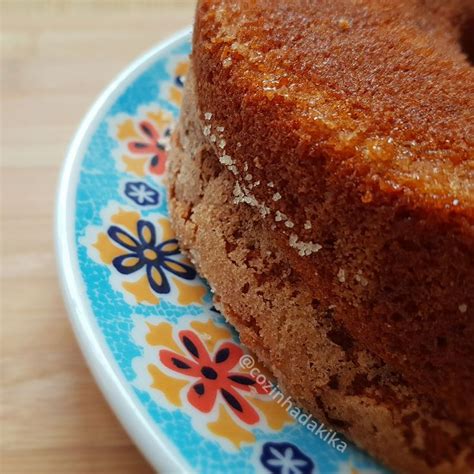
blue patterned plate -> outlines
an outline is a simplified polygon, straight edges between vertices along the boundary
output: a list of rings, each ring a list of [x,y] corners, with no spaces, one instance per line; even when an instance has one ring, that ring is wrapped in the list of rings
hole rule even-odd
[[[279,474],[328,473],[378,473],[387,472],[341,437],[300,410],[291,400],[273,388],[264,387],[265,373],[240,344],[237,336],[213,307],[209,289],[179,250],[169,222],[164,175],[170,134],[179,112],[190,50],[190,32],[186,31],[157,47],[134,63],[111,84],[88,113],[72,142],[66,161],[58,193],[56,240],[61,279],[73,326],[93,373],[111,405],[132,437],[153,466],[160,472],[241,473],[261,472]]]

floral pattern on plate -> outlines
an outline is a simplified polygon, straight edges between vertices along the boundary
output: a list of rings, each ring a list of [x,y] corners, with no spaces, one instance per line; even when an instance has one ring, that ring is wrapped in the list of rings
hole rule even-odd
[[[113,202],[102,211],[102,226],[92,226],[87,229],[84,243],[91,258],[110,269],[110,281],[113,288],[122,293],[129,304],[140,304],[159,305],[162,297],[184,306],[195,303],[203,303],[207,290],[189,261],[182,255],[168,219],[164,216],[152,213],[145,218],[136,210]]]
[[[143,350],[143,356],[134,360],[134,369],[138,376],[137,386],[148,392],[157,403],[170,409],[180,409],[191,417],[194,428],[207,438],[218,440],[224,449],[234,452],[244,445],[254,444],[256,440],[256,430],[268,432],[280,431],[284,426],[294,424],[295,420],[278,404],[270,397],[264,387],[258,383],[246,370],[240,367],[239,362],[245,352],[239,343],[235,341],[232,331],[221,322],[216,321],[216,315],[207,310],[200,318],[183,316],[177,325],[171,325],[166,319],[156,318],[145,321],[135,316],[134,340]]]
[[[307,456],[295,445],[288,443],[276,443],[268,442],[263,445],[260,460],[262,464],[267,470],[273,474],[313,474],[316,472],[314,462]]]
[[[167,154],[173,123],[173,116],[155,105],[141,108],[136,116],[131,116],[124,114],[120,114],[110,121],[110,135],[117,140],[117,147],[114,154],[119,170],[141,177],[149,174],[154,176],[161,182],[165,172]]]
[[[177,56],[169,59],[166,69],[171,78],[171,81],[160,81],[159,87],[160,91],[160,97],[178,107],[182,106],[183,91],[187,74],[189,70],[189,60],[187,56]]]
[[[144,181],[132,181],[126,180],[123,185],[123,194],[135,204],[139,206],[158,206],[160,200],[160,196],[159,192]]]

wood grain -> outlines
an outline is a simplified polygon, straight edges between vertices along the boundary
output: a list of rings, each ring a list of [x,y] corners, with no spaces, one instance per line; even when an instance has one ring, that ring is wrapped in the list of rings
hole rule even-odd
[[[86,367],[70,328],[58,286],[53,245],[53,213],[58,175],[68,143],[81,118],[103,88],[134,58],[174,32],[192,23],[194,1],[48,1],[0,1],[2,58],[1,73],[1,165],[0,188],[1,210],[1,407],[0,431],[2,450],[0,470],[5,473],[148,473],[151,469],[129,439],[105,402]]]

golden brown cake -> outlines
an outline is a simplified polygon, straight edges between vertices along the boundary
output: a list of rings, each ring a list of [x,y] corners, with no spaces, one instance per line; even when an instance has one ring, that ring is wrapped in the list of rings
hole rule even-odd
[[[463,48],[462,34],[473,14],[471,1],[269,1],[201,0],[198,5],[193,42],[192,67],[188,76],[182,114],[170,155],[170,207],[177,236],[215,291],[215,302],[239,332],[242,339],[274,373],[286,390],[311,412],[396,469],[406,472],[468,473],[474,468],[474,71]]]

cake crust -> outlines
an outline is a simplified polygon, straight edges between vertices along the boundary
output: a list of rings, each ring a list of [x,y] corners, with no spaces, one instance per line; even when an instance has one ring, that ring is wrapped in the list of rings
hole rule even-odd
[[[308,410],[329,426],[340,431],[372,454],[401,472],[451,474],[471,472],[474,455],[474,433],[469,424],[459,425],[437,410],[429,398],[417,395],[401,376],[377,356],[360,345],[336,319],[332,305],[315,299],[311,285],[294,267],[277,233],[272,230],[270,221],[262,219],[260,209],[245,203],[236,205],[235,176],[221,161],[202,128],[194,85],[194,76],[192,70],[187,80],[185,100],[179,125],[173,137],[168,170],[170,210],[173,224],[182,247],[214,290],[216,305],[237,329],[241,338],[272,371],[281,385]]]
[[[254,207],[267,224],[293,268],[307,282],[318,304],[333,305],[334,318],[354,340],[392,366],[414,389],[459,423],[474,422],[474,122],[474,72],[458,41],[461,26],[472,10],[472,2],[404,0],[395,3],[387,0],[296,2],[262,0],[235,3],[228,0],[201,0],[198,5],[193,42],[192,62],[196,81],[196,107],[203,135],[224,167],[232,173],[237,201]]]

